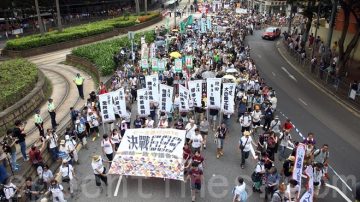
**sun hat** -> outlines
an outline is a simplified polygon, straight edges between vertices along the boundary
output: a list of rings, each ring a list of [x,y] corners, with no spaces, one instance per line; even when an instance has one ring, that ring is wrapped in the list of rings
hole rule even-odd
[[[250,132],[248,131],[244,131],[243,134],[245,136],[250,136]]]

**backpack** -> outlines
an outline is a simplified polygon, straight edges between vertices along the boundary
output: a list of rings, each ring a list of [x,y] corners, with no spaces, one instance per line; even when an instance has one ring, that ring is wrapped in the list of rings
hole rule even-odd
[[[272,119],[273,117],[273,110],[272,112],[271,108],[267,108],[269,109],[266,109],[265,114],[265,118],[268,119]]]

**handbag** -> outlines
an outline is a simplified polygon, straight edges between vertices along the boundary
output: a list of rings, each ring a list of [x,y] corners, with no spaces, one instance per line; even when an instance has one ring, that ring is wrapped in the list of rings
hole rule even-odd
[[[62,178],[62,182],[70,182],[69,171],[69,166],[67,166],[68,170],[68,175],[67,176],[63,176]]]
[[[239,146],[241,151],[243,151],[247,143],[249,138],[248,137],[244,145],[243,145],[241,140],[240,146]]]
[[[260,174],[254,171],[253,172],[251,176],[251,178],[253,182],[257,182],[260,181],[261,177],[260,179]]]

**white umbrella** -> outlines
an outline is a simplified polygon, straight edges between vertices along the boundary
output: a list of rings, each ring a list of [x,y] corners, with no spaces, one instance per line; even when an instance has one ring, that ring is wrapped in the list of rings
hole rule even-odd
[[[234,68],[230,68],[226,70],[226,73],[239,73],[237,72],[239,71]]]
[[[210,71],[206,71],[201,74],[203,79],[210,78],[215,78],[216,74],[214,72]]]

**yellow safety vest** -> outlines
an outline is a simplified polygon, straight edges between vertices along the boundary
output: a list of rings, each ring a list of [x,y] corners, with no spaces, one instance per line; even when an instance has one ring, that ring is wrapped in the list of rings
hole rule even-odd
[[[82,85],[84,80],[84,78],[80,76],[81,77],[75,77],[74,82],[75,80],[76,85]]]

